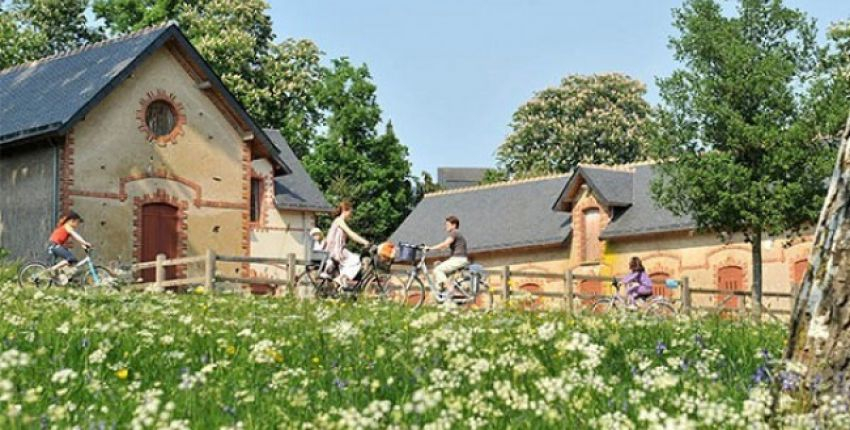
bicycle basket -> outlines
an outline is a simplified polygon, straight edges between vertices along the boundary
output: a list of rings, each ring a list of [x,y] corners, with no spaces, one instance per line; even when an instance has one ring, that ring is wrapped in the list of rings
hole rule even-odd
[[[398,250],[395,259],[395,263],[404,264],[412,264],[417,261],[417,255],[419,250],[415,246],[405,243],[399,243]]]

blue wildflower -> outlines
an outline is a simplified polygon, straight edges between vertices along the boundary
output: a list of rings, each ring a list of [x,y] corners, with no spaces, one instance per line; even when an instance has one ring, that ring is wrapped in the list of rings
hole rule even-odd
[[[656,346],[656,352],[658,355],[662,355],[668,348],[666,344],[663,341],[659,341]]]
[[[752,376],[752,380],[754,384],[760,384],[769,381],[769,373],[766,367],[762,365],[757,368],[754,375]]]

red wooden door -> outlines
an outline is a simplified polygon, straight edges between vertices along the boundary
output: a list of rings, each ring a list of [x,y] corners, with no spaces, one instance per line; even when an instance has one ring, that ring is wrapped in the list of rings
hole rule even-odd
[[[739,291],[743,290],[744,278],[744,273],[742,267],[732,266],[726,266],[728,267],[723,267],[718,270],[718,289],[722,291],[723,293],[716,295],[716,301],[718,304],[724,301],[728,295],[724,292]],[[734,296],[724,303],[723,307],[730,308],[739,308],[739,296]]]
[[[145,262],[155,261],[158,254],[165,254],[168,259],[178,258],[178,215],[177,208],[167,204],[154,203],[142,206],[141,225],[141,260]],[[141,272],[144,282],[153,282],[155,278],[155,269],[148,269]],[[176,274],[176,266],[166,267],[166,279],[174,279]]]
[[[802,282],[806,272],[808,268],[808,259],[804,260],[800,260],[794,263],[793,268],[793,277],[792,281],[798,288]]]
[[[671,289],[666,287],[666,281],[670,278],[669,274],[662,272],[657,272],[650,275],[653,285],[652,289],[655,296],[661,296],[669,298],[673,295]]]

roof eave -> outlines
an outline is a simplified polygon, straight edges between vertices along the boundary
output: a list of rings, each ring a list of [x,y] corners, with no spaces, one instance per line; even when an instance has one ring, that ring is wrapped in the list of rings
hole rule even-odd
[[[648,235],[664,233],[671,233],[692,231],[695,230],[695,226],[679,226],[675,227],[664,228],[645,230],[631,230],[619,232],[602,232],[599,237],[602,240],[619,239],[643,236]]]

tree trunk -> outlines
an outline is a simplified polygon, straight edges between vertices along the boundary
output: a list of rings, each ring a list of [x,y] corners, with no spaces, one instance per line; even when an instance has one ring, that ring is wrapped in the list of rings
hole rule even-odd
[[[820,393],[832,393],[843,388],[850,363],[850,286],[847,281],[850,270],[850,172],[850,118],[848,118],[826,200],[817,225],[809,266],[795,301],[785,358],[806,365],[804,390],[809,391],[817,408]]]
[[[752,306],[753,312],[753,318],[757,321],[761,321],[762,305],[762,283],[763,279],[762,256],[762,231],[756,231],[753,236],[752,249],[752,263],[753,267],[752,292],[752,298],[753,302]]]

